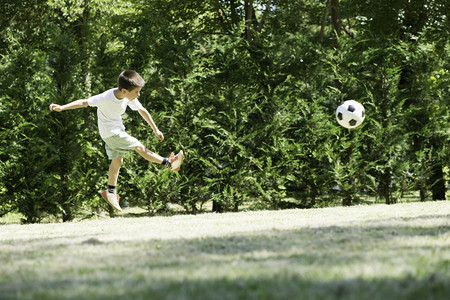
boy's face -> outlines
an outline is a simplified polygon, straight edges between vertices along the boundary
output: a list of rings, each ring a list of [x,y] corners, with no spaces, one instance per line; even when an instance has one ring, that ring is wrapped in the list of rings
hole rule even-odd
[[[130,91],[126,89],[122,89],[122,93],[123,92],[125,97],[129,99],[131,101],[140,96],[140,92],[142,88],[143,87],[136,87]]]

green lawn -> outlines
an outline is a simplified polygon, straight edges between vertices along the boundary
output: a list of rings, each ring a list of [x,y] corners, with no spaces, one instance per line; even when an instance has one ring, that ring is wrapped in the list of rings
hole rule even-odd
[[[188,216],[128,218],[120,215],[113,219],[103,219],[60,224],[0,225],[0,299],[372,299],[450,299],[450,201],[435,202],[326,208],[320,209],[250,212]]]

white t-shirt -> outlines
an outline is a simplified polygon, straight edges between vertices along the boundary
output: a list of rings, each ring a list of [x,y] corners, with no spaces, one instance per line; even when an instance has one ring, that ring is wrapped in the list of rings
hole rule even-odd
[[[126,98],[120,100],[115,97],[114,93],[115,87],[102,93],[91,97],[87,99],[89,107],[97,107],[98,124],[100,135],[103,138],[114,136],[125,130],[125,126],[123,124],[121,115],[125,113],[127,106],[129,106],[132,110],[137,111],[143,107],[136,97],[132,102]]]

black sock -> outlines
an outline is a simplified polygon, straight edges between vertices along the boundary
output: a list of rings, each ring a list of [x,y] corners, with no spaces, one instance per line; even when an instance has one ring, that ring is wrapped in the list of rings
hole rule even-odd
[[[115,193],[116,191],[116,186],[113,186],[109,185],[107,190],[108,190],[109,193]]]
[[[171,167],[171,164],[168,158],[164,158],[162,164],[168,167]]]

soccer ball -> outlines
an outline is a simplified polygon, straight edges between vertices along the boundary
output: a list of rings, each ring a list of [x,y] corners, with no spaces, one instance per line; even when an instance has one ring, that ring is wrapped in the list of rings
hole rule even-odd
[[[336,111],[336,118],[339,124],[344,127],[349,129],[357,127],[361,125],[365,117],[365,110],[362,104],[356,101],[352,100],[348,100],[337,107]]]

